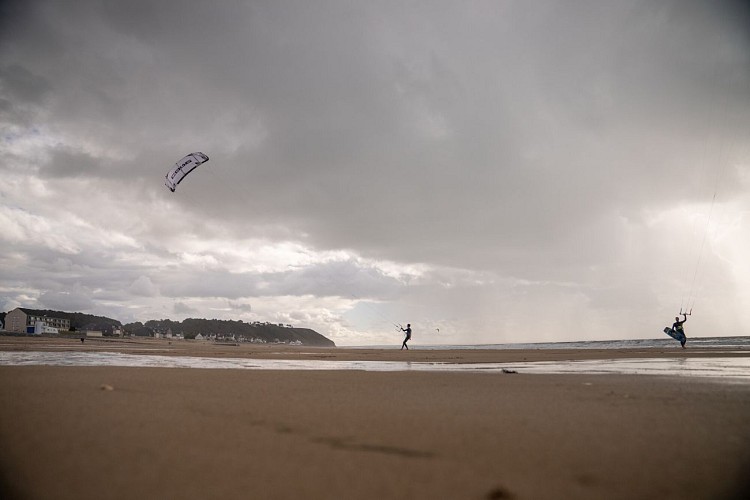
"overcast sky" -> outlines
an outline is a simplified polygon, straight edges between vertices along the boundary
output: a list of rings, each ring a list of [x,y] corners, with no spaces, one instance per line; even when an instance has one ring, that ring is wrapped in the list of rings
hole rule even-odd
[[[661,337],[681,306],[694,307],[687,336],[749,335],[750,285],[750,7],[740,1],[329,1],[44,1],[0,2],[0,311],[23,307],[87,312],[127,322],[194,317],[281,322],[314,329],[341,345],[399,344],[402,337],[393,323],[413,324],[413,344],[499,343]],[[200,150],[211,158],[170,193],[163,176],[183,155]]]

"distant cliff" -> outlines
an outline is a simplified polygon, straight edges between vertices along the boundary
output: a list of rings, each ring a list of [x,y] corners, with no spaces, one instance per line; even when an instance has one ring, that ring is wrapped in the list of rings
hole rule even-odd
[[[193,339],[198,335],[229,339],[252,341],[261,341],[270,343],[279,342],[300,342],[305,345],[327,347],[335,347],[334,342],[313,330],[306,328],[296,328],[289,325],[282,325],[263,322],[248,323],[241,321],[188,318],[181,322],[169,320],[151,320],[144,323],[138,322],[124,325],[124,330],[129,333],[140,336],[151,336],[155,334],[166,334],[170,332],[174,335],[182,334],[186,339]]]

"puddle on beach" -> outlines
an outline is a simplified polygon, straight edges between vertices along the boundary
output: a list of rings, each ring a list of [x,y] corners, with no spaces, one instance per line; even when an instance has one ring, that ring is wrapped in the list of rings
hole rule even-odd
[[[551,362],[491,363],[474,363],[468,364],[433,362],[367,361],[299,360],[280,360],[233,358],[188,357],[115,353],[111,352],[0,352],[0,366],[48,365],[57,366],[102,366],[225,369],[286,370],[354,370],[386,372],[391,371],[420,371],[501,373],[505,370],[529,374],[628,374],[706,377],[750,381],[750,358],[740,357],[693,358],[656,358]]]

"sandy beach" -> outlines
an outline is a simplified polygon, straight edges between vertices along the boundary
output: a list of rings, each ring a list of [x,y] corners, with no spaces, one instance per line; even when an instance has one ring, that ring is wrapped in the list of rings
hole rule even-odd
[[[486,499],[591,498],[746,498],[750,465],[750,384],[688,378],[620,375],[556,375],[335,371],[275,371],[100,367],[0,366],[1,497],[14,499],[149,498],[426,498]],[[118,342],[47,339],[31,343],[26,339],[2,337],[0,350],[97,350],[161,354],[299,359],[354,359],[471,362],[661,356],[712,356],[712,352],[683,350],[652,353],[631,352],[473,351],[418,351],[290,348],[286,346],[226,346],[160,341]]]

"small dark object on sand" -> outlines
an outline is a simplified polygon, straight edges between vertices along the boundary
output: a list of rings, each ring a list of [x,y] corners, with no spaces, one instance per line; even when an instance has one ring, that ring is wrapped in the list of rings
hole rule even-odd
[[[505,489],[501,487],[497,487],[492,490],[488,493],[486,498],[489,500],[495,500],[510,499],[514,498],[514,495]]]
[[[510,374],[515,374],[519,373],[517,371],[503,368],[502,371],[503,373]]]

